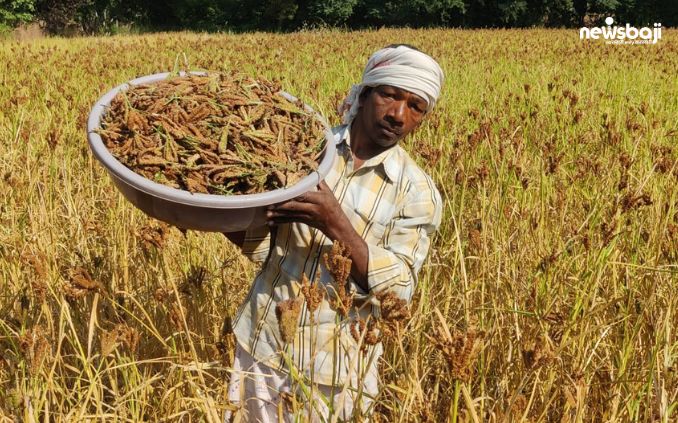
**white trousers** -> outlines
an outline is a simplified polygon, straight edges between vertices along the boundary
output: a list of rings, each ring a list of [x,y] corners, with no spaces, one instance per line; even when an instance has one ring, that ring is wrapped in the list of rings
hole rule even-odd
[[[355,388],[342,391],[342,387],[334,387],[326,385],[314,385],[314,401],[306,401],[297,408],[296,412],[287,405],[294,395],[292,378],[288,374],[280,372],[264,364],[260,363],[236,342],[235,357],[229,385],[228,400],[239,408],[235,411],[226,411],[225,422],[279,423],[284,422],[331,422],[335,417],[337,422],[352,421],[355,398]],[[363,380],[363,394],[359,397],[363,416],[368,414],[374,398],[378,392],[377,377],[369,376]],[[323,402],[322,397],[333,402],[333,411]],[[303,395],[296,398],[308,398]]]

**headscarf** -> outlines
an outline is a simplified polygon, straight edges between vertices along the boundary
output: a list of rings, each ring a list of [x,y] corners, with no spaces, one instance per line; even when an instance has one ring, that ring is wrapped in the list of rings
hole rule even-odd
[[[365,87],[373,87],[381,85],[388,85],[400,88],[418,95],[427,101],[427,111],[432,110],[440,94],[444,78],[443,71],[435,60],[426,54],[405,45],[400,45],[396,47],[387,47],[376,52],[370,57],[363,73],[361,83],[353,85],[348,95],[338,109],[344,124],[350,123],[357,114],[359,106],[359,97]]]

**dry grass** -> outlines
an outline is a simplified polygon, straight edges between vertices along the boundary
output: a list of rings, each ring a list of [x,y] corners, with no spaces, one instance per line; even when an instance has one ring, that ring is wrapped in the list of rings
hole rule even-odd
[[[439,107],[405,146],[433,176],[445,199],[444,221],[421,275],[409,322],[388,340],[382,365],[384,381],[377,411],[377,421],[675,421],[678,411],[677,339],[678,179],[678,81],[678,44],[675,31],[666,30],[659,45],[619,46],[581,42],[576,31],[445,31],[383,30],[363,33],[313,32],[285,35],[217,35],[181,34],[0,43],[0,308],[0,421],[117,419],[131,421],[217,420],[226,407],[226,382],[233,344],[223,320],[232,314],[253,278],[254,268],[219,235],[177,231],[152,222],[122,199],[88,150],[84,128],[89,108],[104,91],[133,77],[174,69],[185,52],[191,69],[240,70],[267,78],[283,77],[283,86],[337,122],[333,109],[359,75],[370,52],[393,42],[413,43],[440,60],[448,76]]]

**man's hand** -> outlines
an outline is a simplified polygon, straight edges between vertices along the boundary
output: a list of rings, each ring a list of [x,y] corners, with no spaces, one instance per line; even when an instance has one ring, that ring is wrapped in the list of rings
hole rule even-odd
[[[267,214],[268,225],[275,225],[283,223],[300,222],[318,229],[332,240],[340,239],[347,232],[353,230],[352,226],[330,188],[323,180],[318,186],[318,191],[308,192],[288,201],[269,207]]]
[[[355,280],[363,290],[368,291],[367,279],[368,263],[368,246],[355,230],[331,190],[323,180],[318,186],[318,191],[308,192],[291,200],[274,206],[270,206],[267,212],[267,223],[271,226],[283,223],[299,222],[318,229],[326,235],[331,241],[339,241],[349,248],[351,252],[352,265],[351,274]]]

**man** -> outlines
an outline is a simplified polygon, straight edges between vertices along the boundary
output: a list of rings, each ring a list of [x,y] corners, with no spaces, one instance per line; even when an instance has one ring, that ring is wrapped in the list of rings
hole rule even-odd
[[[360,353],[361,341],[351,331],[359,317],[368,322],[378,316],[379,302],[375,298],[376,293],[389,291],[410,302],[418,273],[427,255],[431,237],[440,224],[442,206],[440,196],[429,176],[417,166],[398,143],[420,125],[438,99],[443,81],[443,72],[433,58],[408,45],[392,45],[378,51],[369,59],[360,84],[354,85],[340,109],[344,124],[334,129],[337,154],[332,170],[316,190],[268,209],[268,226],[239,233],[224,234],[251,259],[263,264],[242,306],[234,318],[233,330],[237,341],[234,369],[229,385],[229,399],[240,406],[244,421],[291,421],[292,416],[282,404],[281,393],[301,390],[306,399],[306,418],[327,420],[333,413],[342,421],[371,411],[372,400],[378,392],[377,359],[381,353],[381,344],[369,346],[366,354]],[[327,294],[316,311],[307,306],[300,310],[293,339],[282,340],[275,309],[288,299],[301,298],[300,285],[304,274],[309,281],[317,280]],[[351,265],[347,288],[337,287],[322,257],[332,248],[333,242],[341,242],[350,252]],[[348,314],[338,313],[333,298],[343,288],[354,294],[353,306]]]

